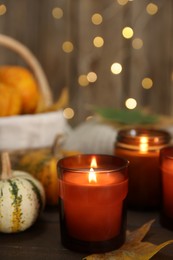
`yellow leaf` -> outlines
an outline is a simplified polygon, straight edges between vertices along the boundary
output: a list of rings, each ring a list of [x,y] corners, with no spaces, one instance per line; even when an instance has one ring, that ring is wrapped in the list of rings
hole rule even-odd
[[[68,87],[64,87],[62,90],[62,91],[57,101],[54,102],[54,103],[47,107],[47,104],[46,106],[45,102],[41,96],[37,106],[36,113],[41,113],[46,112],[57,111],[61,109],[62,109],[68,105],[69,101],[69,92],[67,88]]]
[[[146,223],[136,230],[132,232],[127,231],[126,236],[126,243],[132,242],[130,241],[137,242],[142,241],[142,240],[148,232],[150,230],[151,226],[155,220],[152,220]]]
[[[154,220],[151,220],[136,230],[131,232],[127,231],[126,236],[126,241],[123,246],[116,250],[102,254],[93,254],[82,259],[85,260],[148,260],[152,257],[164,247],[172,243],[173,243],[173,240],[170,240],[163,243],[159,245],[155,245],[149,242],[141,242],[149,230]]]

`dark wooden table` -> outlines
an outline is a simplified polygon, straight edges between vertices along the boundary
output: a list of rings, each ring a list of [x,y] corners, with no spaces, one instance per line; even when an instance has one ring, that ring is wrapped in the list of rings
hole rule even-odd
[[[73,260],[81,260],[87,254],[82,254],[76,253],[64,248],[61,244],[60,238],[60,234],[58,210],[57,208],[50,208],[45,210],[36,223],[29,229],[23,232],[16,234],[0,234],[0,260],[10,260],[8,259],[17,260]],[[143,224],[152,219],[156,219],[145,239],[146,240],[154,243],[159,244],[168,240],[173,239],[173,232],[168,230],[161,227],[159,223],[159,216],[158,212],[139,212],[129,211],[127,220],[129,229],[133,230],[139,227]],[[172,244],[162,249],[156,256],[151,259],[161,260],[159,259],[168,260],[173,259],[173,244]]]

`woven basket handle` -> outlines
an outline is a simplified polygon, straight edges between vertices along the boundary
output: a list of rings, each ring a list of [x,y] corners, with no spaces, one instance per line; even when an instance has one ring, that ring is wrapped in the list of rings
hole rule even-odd
[[[46,106],[48,106],[52,105],[53,101],[52,100],[52,95],[51,93],[49,84],[44,72],[39,62],[38,61],[28,48],[16,40],[8,36],[7,36],[0,34],[0,45],[2,45],[16,52],[21,55],[28,65],[29,65],[33,72],[35,76],[41,91],[44,102]]]

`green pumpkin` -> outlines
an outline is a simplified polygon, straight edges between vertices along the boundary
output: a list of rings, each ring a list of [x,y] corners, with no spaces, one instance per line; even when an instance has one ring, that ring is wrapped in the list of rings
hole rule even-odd
[[[28,173],[20,171],[11,170],[10,161],[8,153],[4,152],[2,155],[2,172],[0,178],[0,232],[7,233],[13,233],[23,231],[29,228],[37,219],[41,212],[44,208],[45,204],[45,192],[42,184]]]

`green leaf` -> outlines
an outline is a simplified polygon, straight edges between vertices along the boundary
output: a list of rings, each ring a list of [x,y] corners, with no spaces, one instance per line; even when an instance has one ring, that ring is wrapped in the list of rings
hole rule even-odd
[[[113,122],[117,122],[123,124],[150,124],[155,123],[158,119],[159,118],[155,115],[153,115],[147,114],[138,110],[130,110],[124,109],[118,110],[110,108],[95,108],[94,110],[96,114],[100,116],[103,119]]]

